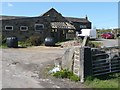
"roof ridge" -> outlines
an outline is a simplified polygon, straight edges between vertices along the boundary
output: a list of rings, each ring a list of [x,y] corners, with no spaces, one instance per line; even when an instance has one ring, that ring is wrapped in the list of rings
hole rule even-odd
[[[44,15],[52,10],[53,10],[58,13],[59,13],[56,9],[52,8],[49,9],[49,10],[40,15],[40,16],[44,16]]]
[[[91,22],[89,20],[85,18],[81,18],[71,17],[65,17],[66,19],[67,20],[71,22],[71,21],[74,22]]]
[[[73,17],[64,17],[66,18],[70,18],[81,19],[86,19],[84,18]]]

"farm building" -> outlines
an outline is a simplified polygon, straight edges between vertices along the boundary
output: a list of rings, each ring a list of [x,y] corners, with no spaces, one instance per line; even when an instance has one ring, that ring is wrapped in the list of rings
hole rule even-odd
[[[8,37],[15,36],[20,40],[24,41],[25,40],[31,36],[40,36],[42,41],[44,41],[45,38],[51,36],[49,37],[54,37],[56,41],[62,41],[66,39],[70,39],[75,37],[76,33],[77,32],[81,33],[80,32],[82,28],[86,28],[91,29],[91,22],[89,21],[87,16],[84,18],[65,17],[63,16],[53,8],[52,8],[45,13],[39,16],[35,17],[26,17],[10,16],[1,16],[0,18],[0,22],[2,22],[2,26],[1,24],[0,29],[2,30],[2,34],[4,37]]]

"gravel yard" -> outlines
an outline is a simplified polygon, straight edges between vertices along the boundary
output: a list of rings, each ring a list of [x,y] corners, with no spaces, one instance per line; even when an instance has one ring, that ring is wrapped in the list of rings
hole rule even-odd
[[[99,39],[92,42],[101,42],[103,45],[100,47],[109,47],[120,46],[119,43],[120,45],[119,41],[120,43],[120,39]]]
[[[2,76],[2,81],[0,77],[0,85],[3,84],[0,87],[5,88],[86,88],[86,86],[85,85],[80,83],[81,82],[76,83],[71,81],[67,79],[58,79],[51,76],[47,74],[46,73],[46,68],[51,66],[54,65],[54,60],[63,56],[66,49],[64,48],[57,47],[53,47],[37,46],[38,47],[20,48],[14,48],[0,49],[0,66],[0,70],[2,70],[2,74],[0,71],[0,76]],[[102,42],[103,44],[103,46],[118,46],[118,40],[114,40],[104,39],[103,40],[99,40],[96,42]],[[2,64],[2,68],[1,66]]]
[[[46,70],[45,68],[50,66],[54,64],[54,60],[57,58],[62,57],[65,51],[66,50],[59,47],[51,47],[37,46],[39,47],[21,48],[15,48],[17,49],[10,48],[6,49],[2,49],[2,88],[77,88],[75,87],[80,88],[86,87],[84,85],[79,82],[77,83],[71,81],[66,79],[59,79],[52,77],[48,75],[46,75]]]

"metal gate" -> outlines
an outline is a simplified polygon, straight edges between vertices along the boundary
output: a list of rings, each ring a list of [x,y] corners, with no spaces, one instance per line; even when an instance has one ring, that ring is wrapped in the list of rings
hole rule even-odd
[[[92,64],[92,70],[93,76],[103,75],[106,74],[116,72],[120,72],[120,46],[116,46],[118,47],[111,47],[103,48],[97,49],[99,48],[95,49],[92,49],[91,56],[93,57],[91,58]]]

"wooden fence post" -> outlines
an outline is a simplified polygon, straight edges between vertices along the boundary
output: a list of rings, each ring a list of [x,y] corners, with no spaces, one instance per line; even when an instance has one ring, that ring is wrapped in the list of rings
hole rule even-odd
[[[92,74],[92,70],[93,72],[92,67],[92,61],[91,48],[89,47],[84,47],[84,76],[86,77],[87,76],[91,76]]]
[[[79,76],[81,76],[81,80],[79,81],[84,82],[84,78],[87,76],[93,75],[92,74],[92,65],[91,52],[91,48],[89,47],[81,47],[80,50],[80,71],[81,75]]]

